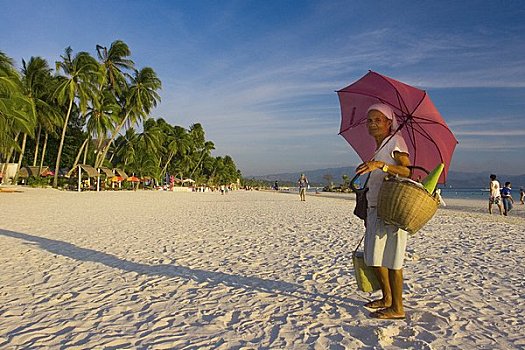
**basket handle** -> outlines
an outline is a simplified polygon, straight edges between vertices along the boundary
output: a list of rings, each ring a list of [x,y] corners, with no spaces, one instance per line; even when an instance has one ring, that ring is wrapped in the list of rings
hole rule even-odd
[[[407,166],[407,169],[408,167],[410,171],[409,178],[412,178],[413,174],[413,170],[418,170],[422,171],[428,175],[430,172],[424,168],[419,166]]]

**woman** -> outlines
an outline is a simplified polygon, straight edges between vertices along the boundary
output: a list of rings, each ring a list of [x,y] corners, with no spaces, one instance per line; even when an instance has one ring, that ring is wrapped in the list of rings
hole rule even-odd
[[[368,184],[369,191],[367,192],[368,208],[367,215],[364,252],[365,256],[365,263],[373,268],[381,287],[382,293],[382,298],[365,304],[367,308],[378,309],[371,313],[371,317],[382,319],[403,319],[405,315],[402,300],[403,274],[402,270],[407,240],[407,232],[386,224],[377,215],[377,201],[381,185],[384,178],[388,174],[406,177],[410,176],[410,163],[408,149],[405,142],[399,133],[395,133],[397,126],[396,118],[392,109],[387,104],[374,104],[367,110],[367,125],[369,134],[375,139],[376,147],[376,152],[373,159],[358,166],[355,172],[361,175],[371,172]]]

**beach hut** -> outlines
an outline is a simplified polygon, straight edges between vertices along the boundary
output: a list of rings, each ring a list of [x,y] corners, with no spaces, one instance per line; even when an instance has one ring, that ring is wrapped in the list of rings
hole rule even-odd
[[[99,176],[99,172],[96,169],[89,165],[83,164],[78,164],[77,167],[76,171],[78,172],[78,192],[81,192],[82,182],[82,174],[83,170],[86,173],[87,177],[87,186],[90,187],[91,183],[91,178],[95,178],[97,182],[97,191],[99,191],[98,180]]]
[[[112,170],[106,167],[99,167],[97,170],[99,174],[98,183],[99,184],[98,187],[100,187],[101,178],[102,179],[104,180],[104,184],[106,184],[106,182],[111,180],[114,176],[114,174]]]
[[[128,176],[122,169],[116,168],[114,170],[114,174],[119,176],[123,178],[123,180],[125,180],[129,177]]]
[[[113,170],[114,176],[112,179],[112,188],[114,188],[115,183],[118,183],[118,187],[120,190],[122,181],[126,180],[128,177],[128,176],[123,170],[118,168],[114,168]]]

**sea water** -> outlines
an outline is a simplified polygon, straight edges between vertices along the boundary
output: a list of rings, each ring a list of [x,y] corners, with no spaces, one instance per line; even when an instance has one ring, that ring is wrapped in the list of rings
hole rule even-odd
[[[489,189],[473,188],[441,188],[441,196],[445,199],[450,198],[450,199],[454,198],[471,199],[488,199],[489,195]]]

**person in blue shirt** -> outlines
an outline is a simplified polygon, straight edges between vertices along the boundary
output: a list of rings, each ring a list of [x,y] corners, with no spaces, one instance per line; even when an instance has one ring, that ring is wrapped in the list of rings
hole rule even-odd
[[[506,182],[504,187],[501,190],[501,194],[502,202],[504,210],[503,215],[507,216],[513,206],[511,205],[514,203],[513,199],[511,195],[511,184],[510,182]]]

